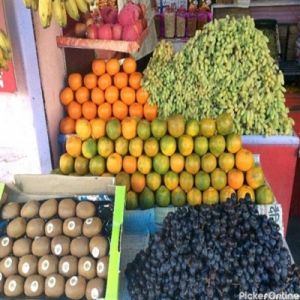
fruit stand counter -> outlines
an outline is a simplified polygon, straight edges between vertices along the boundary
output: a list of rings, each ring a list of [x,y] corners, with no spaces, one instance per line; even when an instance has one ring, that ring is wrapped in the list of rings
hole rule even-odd
[[[297,159],[299,146],[299,138],[295,136],[274,136],[270,137],[256,136],[243,136],[243,143],[244,147],[252,151],[252,152],[260,155],[260,160],[267,179],[279,203],[282,203],[283,214],[284,230],[286,234],[288,224],[292,193]]]

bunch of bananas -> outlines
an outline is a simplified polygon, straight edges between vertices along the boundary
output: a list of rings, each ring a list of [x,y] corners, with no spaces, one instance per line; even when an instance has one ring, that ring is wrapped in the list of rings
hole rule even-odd
[[[38,11],[41,23],[44,28],[46,28],[50,25],[52,17],[53,16],[55,20],[61,27],[65,27],[67,24],[67,15],[73,19],[77,21],[80,17],[80,12],[85,13],[89,11],[89,5],[93,4],[96,0],[23,0],[24,4],[25,4],[26,8],[31,9]]]
[[[11,59],[12,55],[12,50],[10,42],[6,34],[0,28],[0,70],[2,69],[7,70],[8,68],[8,61]]]

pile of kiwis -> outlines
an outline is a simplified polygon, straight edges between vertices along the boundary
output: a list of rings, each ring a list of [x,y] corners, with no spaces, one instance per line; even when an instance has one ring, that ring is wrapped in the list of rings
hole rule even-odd
[[[109,244],[108,240],[102,233],[103,222],[97,215],[96,205],[90,201],[79,201],[69,199],[51,199],[44,201],[30,201],[23,204],[12,202],[7,203],[2,209],[1,218],[7,221],[6,236],[0,237],[0,294],[10,297],[16,297],[24,294],[29,297],[38,297],[42,295],[52,298],[58,298],[64,296],[70,299],[98,299],[104,297],[105,291],[109,260],[108,256]]]

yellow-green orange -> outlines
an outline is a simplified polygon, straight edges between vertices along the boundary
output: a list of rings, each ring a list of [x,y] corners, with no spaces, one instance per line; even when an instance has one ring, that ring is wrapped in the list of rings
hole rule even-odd
[[[179,180],[180,186],[186,193],[190,191],[192,188],[194,184],[194,179],[193,175],[185,171],[184,171],[180,173],[180,174]]]
[[[192,206],[199,205],[201,204],[202,200],[202,196],[201,191],[196,188],[192,188],[188,193],[187,196],[187,200],[188,204]]]
[[[216,157],[212,154],[210,153],[208,153],[201,157],[201,166],[202,170],[208,173],[211,173],[217,166],[217,161]]]
[[[133,138],[135,139],[130,140],[129,145],[129,152],[132,156],[137,157],[141,156],[143,151],[143,140],[138,137]]]
[[[126,209],[129,210],[133,210],[138,208],[138,197],[137,193],[134,192],[134,191],[130,191],[127,193],[126,204]]]
[[[255,166],[246,172],[246,180],[248,185],[254,189],[256,189],[263,185],[265,181],[265,179],[263,171],[261,167],[259,166]]]
[[[220,168],[227,173],[229,171],[234,168],[235,163],[235,159],[233,154],[231,153],[223,153],[219,156],[218,161],[218,163]]]
[[[107,171],[111,173],[112,174],[118,174],[122,169],[122,157],[117,153],[113,153],[109,155],[106,161],[106,165]]]
[[[167,173],[169,169],[169,157],[166,156],[160,153],[158,153],[153,159],[153,167],[154,171],[161,175],[163,175]]]
[[[184,168],[185,164],[185,161],[184,156],[178,153],[176,153],[172,155],[170,159],[170,167],[173,172],[178,173],[182,172]]]
[[[165,207],[169,206],[169,205],[171,201],[171,194],[169,190],[164,186],[160,186],[158,190],[156,191],[155,196],[156,200],[156,204],[161,207]]]
[[[200,190],[200,191],[204,191],[210,187],[210,178],[209,174],[203,171],[200,171],[200,172],[196,174],[195,179],[195,184],[196,188]]]
[[[225,172],[219,168],[216,168],[211,174],[211,186],[220,191],[221,190],[227,185],[227,176]]]
[[[198,135],[200,130],[199,124],[197,120],[188,120],[187,124],[186,125],[186,134],[191,136],[194,137]]]
[[[75,130],[75,131],[78,137],[79,137],[83,140],[84,140],[88,139],[91,135],[92,133],[92,129],[91,125],[89,121],[85,119],[79,119],[76,121]]]
[[[206,137],[202,136],[198,137],[196,137],[194,141],[194,152],[200,156],[202,156],[207,153],[208,149],[208,139]]]
[[[217,135],[212,137],[209,139],[209,149],[211,153],[218,157],[224,152],[226,147],[226,143],[225,138],[221,135]]]
[[[229,134],[226,138],[226,147],[228,152],[233,153],[233,154],[238,152],[242,147],[242,139],[240,135],[236,134]]]
[[[207,137],[210,137],[214,135],[216,131],[216,123],[214,119],[204,118],[206,119],[202,119],[199,124],[200,126],[200,135]]]
[[[200,169],[201,163],[200,157],[196,154],[194,153],[186,157],[185,162],[185,170],[189,173],[196,175]]]
[[[74,168],[75,172],[79,175],[85,175],[89,173],[89,160],[86,158],[82,156],[80,156],[75,159]]]
[[[115,152],[116,152],[121,155],[124,156],[128,153],[129,143],[129,141],[122,136],[120,136],[115,142]]]
[[[148,209],[153,207],[155,202],[155,198],[153,190],[152,192],[148,187],[145,187],[143,191],[139,194],[139,205],[141,209]]]
[[[89,167],[90,173],[94,176],[101,176],[105,171],[106,166],[105,159],[102,157],[98,155],[91,159],[89,163]]]
[[[267,205],[268,204],[272,204],[274,201],[274,196],[270,188],[264,185],[262,186],[261,186],[255,191],[256,197],[256,202],[259,204]]]
[[[234,127],[233,120],[230,114],[228,113],[223,113],[218,117],[216,121],[217,129],[218,133],[222,135],[227,135],[232,133]]]
[[[220,202],[225,202],[229,199],[231,198],[232,194],[236,194],[234,189],[233,189],[229,186],[227,186],[223,188],[220,192]]]
[[[164,176],[164,183],[168,190],[173,190],[178,186],[179,182],[179,178],[178,174],[172,171],[168,171]]]
[[[169,134],[174,137],[177,138],[183,135],[185,131],[185,121],[183,116],[181,115],[173,115],[172,117],[171,115],[168,119],[167,125]]]
[[[147,140],[151,135],[151,127],[150,123],[146,120],[141,120],[138,122],[137,129],[137,133],[139,137],[143,140]]]
[[[126,191],[129,191],[130,187],[130,175],[122,171],[117,174],[115,178],[116,184],[117,185],[121,186],[125,186],[126,187]]]
[[[202,197],[203,204],[212,205],[217,204],[219,201],[219,195],[218,191],[214,188],[213,187],[209,187],[206,191],[203,192]]]
[[[86,140],[85,140],[82,145],[82,155],[87,158],[90,159],[94,157],[97,153],[97,144],[95,140],[91,138],[90,138]]]
[[[74,158],[70,155],[67,153],[63,153],[65,154],[61,155],[59,162],[59,167],[61,172],[66,175],[71,174],[73,171],[74,173]]]
[[[243,185],[242,187],[238,189],[237,196],[238,196],[238,200],[244,199],[245,198],[247,194],[249,194],[252,201],[254,202],[255,200],[255,195],[254,190],[250,187],[246,185]]]
[[[152,134],[155,138],[159,139],[166,135],[167,131],[167,122],[164,120],[158,119],[154,119],[151,123],[151,130]]]
[[[185,205],[186,201],[186,193],[179,187],[176,188],[176,189],[172,191],[171,196],[171,201],[173,205],[177,207],[181,207]]]
[[[167,135],[160,139],[160,149],[163,154],[167,156],[171,156],[175,153],[176,149],[176,141],[174,137]]]
[[[106,124],[106,134],[110,139],[115,140],[121,135],[122,131],[122,129],[120,121],[117,119],[110,119]]]
[[[193,152],[194,146],[193,138],[191,136],[187,135],[183,135],[179,137],[178,142],[178,149],[180,153],[184,156],[188,156],[189,155]]]
[[[145,141],[144,146],[144,151],[147,156],[152,157],[156,156],[158,154],[159,150],[159,145],[158,140],[152,137]]]
[[[70,135],[72,136],[67,137],[66,144],[66,152],[70,155],[75,158],[76,157],[80,156],[82,152],[82,142],[81,138],[75,135]]]
[[[152,159],[145,155],[140,155],[142,156],[139,156],[137,164],[138,171],[139,171],[143,174],[147,174],[151,172],[152,166]]]
[[[156,191],[161,185],[161,175],[157,173],[153,172],[147,174],[146,179],[146,184],[152,191]]]
[[[97,151],[98,149],[98,154],[103,157],[106,158],[114,151],[114,146],[113,141],[106,137],[102,137],[98,140]]]

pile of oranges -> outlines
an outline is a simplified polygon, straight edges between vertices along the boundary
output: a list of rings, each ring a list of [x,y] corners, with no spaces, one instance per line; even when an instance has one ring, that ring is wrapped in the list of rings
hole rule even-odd
[[[147,92],[141,87],[142,75],[137,69],[137,62],[131,57],[127,57],[121,66],[119,60],[113,58],[107,61],[96,59],[92,63],[92,72],[83,76],[78,73],[73,73],[68,76],[68,86],[63,89],[60,94],[60,101],[65,107],[67,116],[60,121],[60,132],[63,134],[70,134],[75,133],[76,120],[84,118],[89,121],[96,119],[107,121],[112,118],[116,118],[122,120],[128,116],[139,118],[144,118],[151,122],[157,115],[157,107],[149,105],[147,101],[149,96]]]

